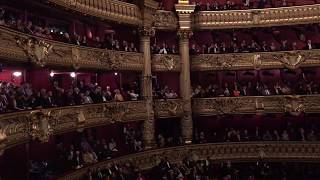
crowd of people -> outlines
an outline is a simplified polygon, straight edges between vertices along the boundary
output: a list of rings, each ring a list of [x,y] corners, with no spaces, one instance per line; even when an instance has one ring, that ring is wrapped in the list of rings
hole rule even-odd
[[[280,48],[276,47],[274,42],[272,42],[269,44],[264,41],[263,40],[261,44],[259,44],[254,40],[253,40],[249,43],[248,43],[244,40],[240,42],[242,43],[233,42],[232,41],[230,46],[225,46],[227,45],[223,42],[219,43],[218,42],[214,43],[202,45],[202,47],[201,48],[197,48],[196,44],[192,44],[192,45],[189,51],[190,55],[203,54],[216,54],[237,53],[241,53],[260,52],[264,52],[285,51],[306,50],[310,50],[318,48],[318,47],[313,44],[311,40],[307,40],[304,47],[300,48],[298,47],[296,42],[294,42],[290,45],[287,40],[285,40],[281,41],[281,43]]]
[[[81,80],[68,89],[64,89],[60,87],[57,81],[54,81],[51,89],[43,89],[37,90],[32,88],[32,86],[28,83],[22,83],[21,86],[17,86],[11,83],[5,82],[0,82],[0,112],[3,113],[23,110],[56,107],[78,105],[116,101],[120,102],[122,101],[137,100],[141,97],[136,91],[137,88],[133,88],[128,90],[118,89],[113,90],[108,86],[104,89],[97,85],[91,84],[86,84]]]
[[[71,35],[64,29],[68,29],[68,27],[62,28],[52,27],[48,27],[45,23],[37,21],[33,21],[31,20],[25,21],[18,15],[3,8],[0,8],[0,26],[2,26],[14,29],[24,33],[40,37],[77,45],[82,46],[86,46],[105,49],[111,50],[131,52],[138,52],[139,50],[134,42],[129,42],[125,40],[121,41],[121,40],[114,39],[113,34],[115,33],[112,29],[102,38],[98,36],[93,38],[89,38],[85,35],[81,36],[81,35],[75,33]]]
[[[231,161],[227,161],[220,163],[215,162],[208,157],[200,160],[196,154],[188,154],[181,163],[175,163],[171,162],[165,157],[160,160],[151,170],[142,173],[139,169],[129,162],[121,165],[117,164],[109,165],[111,166],[105,168],[89,169],[83,179],[84,180],[92,179],[96,180],[109,179],[136,180],[192,180],[210,179],[215,180],[230,180],[234,179],[253,180],[257,179],[266,180],[275,180],[298,179],[305,180],[303,179],[316,180],[320,174],[319,164],[297,163],[288,163],[284,162],[280,163],[270,163],[261,161],[246,163],[231,163]]]
[[[169,48],[166,42],[162,43],[162,45],[160,46],[156,43],[154,43],[151,47],[151,52],[154,54],[177,54],[179,53],[178,49],[177,49],[175,44],[172,44]]]
[[[285,7],[290,6],[291,3],[288,2],[288,0],[279,0],[278,2],[271,0],[243,0],[241,1],[227,0],[223,2],[215,0],[211,1],[196,0],[194,3],[196,5],[195,10],[196,11],[211,11],[230,10],[235,10],[248,9],[259,8],[259,9],[275,7]],[[314,4],[315,2],[311,3]]]
[[[77,138],[73,140],[71,144],[67,144],[61,140],[57,142],[56,148],[56,152],[58,159],[58,163],[56,167],[60,173],[72,169],[78,169],[88,165],[93,164],[97,162],[110,159],[118,156],[123,155],[130,153],[139,152],[143,150],[142,137],[141,130],[133,127],[129,125],[124,125],[122,133],[117,134],[113,137],[105,138],[96,138],[91,135],[86,134],[82,132]]]
[[[302,95],[319,94],[320,90],[318,84],[312,82],[308,83],[297,82],[297,84],[293,84],[288,82],[281,83],[277,82],[273,84],[266,84],[259,82],[254,83],[250,82],[246,83],[242,83],[234,82],[233,85],[226,83],[222,86],[216,84],[208,85],[207,87],[203,87],[200,85],[195,86],[192,91],[192,98],[200,98],[221,97],[228,97],[251,96],[260,96],[283,95]]]
[[[153,88],[153,97],[156,99],[175,99],[179,97],[177,93],[174,90],[169,88],[169,87],[165,85],[164,87],[157,86],[156,88]]]
[[[249,29],[230,32],[218,32],[212,32],[212,41],[208,43],[198,44],[200,43],[191,43],[191,46],[189,50],[190,55],[203,54],[215,54],[238,53],[263,52],[285,51],[306,50],[316,49],[320,48],[320,44],[317,38],[319,35],[318,30],[317,30],[320,26],[316,25],[311,25],[307,27],[302,26],[294,27],[290,28],[290,30],[286,29],[276,28],[276,27],[269,29],[268,28],[264,29],[251,30]],[[310,31],[307,37],[303,32],[303,30]],[[290,32],[291,37],[287,36]],[[315,43],[313,39],[317,39]],[[290,40],[287,38],[291,38]]]
[[[209,134],[204,132],[205,131],[200,131],[200,133],[195,134],[195,143],[222,142],[235,142],[258,141],[318,141],[320,136],[319,132],[314,127],[310,128],[296,127],[289,126],[281,130],[275,129],[267,129],[261,130],[264,128],[257,127],[253,130],[232,128],[225,128],[223,131],[222,128],[219,132],[213,131]]]

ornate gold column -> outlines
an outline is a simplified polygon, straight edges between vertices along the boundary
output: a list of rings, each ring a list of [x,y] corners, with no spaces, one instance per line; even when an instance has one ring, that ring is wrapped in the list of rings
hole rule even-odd
[[[152,83],[151,62],[150,41],[150,36],[154,35],[154,30],[151,28],[144,27],[140,29],[140,51],[143,52],[144,58],[144,68],[142,74],[142,98],[146,101],[147,105],[146,108],[147,118],[144,122],[143,127],[143,137],[144,143],[146,148],[151,148],[154,144],[154,117],[153,104]]]
[[[192,111],[191,102],[191,91],[190,72],[190,68],[189,45],[189,39],[192,35],[191,24],[191,16],[194,11],[195,5],[189,5],[188,1],[184,0],[179,0],[179,4],[175,5],[177,13],[179,17],[179,28],[178,32],[179,42],[179,48],[181,65],[180,82],[180,94],[183,101],[183,110],[184,114],[181,120],[181,129],[183,140],[184,138],[185,143],[192,143],[193,131]]]
[[[147,105],[146,108],[147,118],[144,122],[143,127],[143,137],[145,148],[152,148],[155,143],[154,139],[155,137],[154,116],[153,103],[152,84],[151,61],[150,40],[150,36],[154,36],[155,32],[153,26],[152,28],[153,22],[153,17],[156,10],[158,6],[158,3],[152,0],[144,0],[140,2],[139,6],[141,10],[143,23],[142,27],[140,27],[140,50],[144,56],[144,68],[142,74],[142,98],[146,101]]]

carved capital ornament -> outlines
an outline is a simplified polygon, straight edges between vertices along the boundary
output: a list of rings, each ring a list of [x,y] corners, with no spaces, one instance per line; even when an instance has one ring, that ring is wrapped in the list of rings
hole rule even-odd
[[[180,40],[187,40],[192,37],[193,33],[191,30],[180,30],[177,32],[177,36],[178,36]]]

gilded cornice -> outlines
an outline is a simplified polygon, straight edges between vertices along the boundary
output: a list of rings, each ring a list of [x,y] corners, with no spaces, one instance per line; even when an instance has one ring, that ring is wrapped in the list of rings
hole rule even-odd
[[[19,112],[0,115],[0,152],[9,147],[32,140],[36,139],[44,142],[48,141],[49,137],[52,135],[76,130],[80,131],[85,128],[113,123],[136,121],[143,121],[147,119],[147,116],[145,112],[146,106],[146,101],[132,101],[128,102],[116,102],[108,103],[66,107],[45,109]]]
[[[51,66],[73,67],[75,69],[83,68],[84,69],[122,70],[130,70],[141,71],[143,68],[143,54],[139,53],[119,51],[115,51],[103,49],[92,48],[67,44],[24,34],[16,31],[1,27],[0,30],[0,58],[4,60],[4,61],[25,63],[30,62],[37,65],[44,66],[46,65]]]
[[[161,71],[168,72],[166,71],[176,72],[180,72],[181,65],[180,64],[180,56],[178,55],[160,54],[157,54],[152,56],[152,70],[155,71]]]
[[[293,51],[271,52],[249,53],[241,53],[219,54],[203,54],[199,55],[191,56],[191,70],[194,71],[223,70],[231,70],[254,69],[261,69],[284,68],[295,69],[299,67],[303,67],[320,66],[320,50],[301,50],[299,51]]]
[[[183,104],[182,100],[178,99],[169,99],[167,100],[154,100],[154,107],[155,117],[160,118],[180,117],[184,116],[183,115],[183,107],[182,109]]]
[[[194,16],[194,28],[199,29],[216,29],[239,28],[259,27],[272,26],[278,26],[298,24],[317,23],[320,21],[320,7],[319,3],[314,5],[299,6],[276,8],[259,9],[245,10],[239,10],[217,11],[205,11],[197,12]]]
[[[137,25],[141,24],[141,13],[139,7],[133,4],[127,3],[121,1],[115,0],[87,0],[83,1],[71,0],[48,0],[48,2],[55,4],[62,7],[76,11],[85,15],[89,15],[101,18],[105,20],[107,20],[133,25]]]
[[[213,163],[218,164],[229,160],[234,163],[239,162],[253,162],[262,160],[268,162],[280,162],[284,161],[289,162],[318,162],[320,159],[320,143],[304,142],[281,142],[262,142],[240,143],[227,143],[205,144],[192,145],[160,149],[147,151],[139,153],[128,155],[102,162],[74,171],[58,179],[63,180],[74,180],[81,179],[86,174],[89,169],[94,170],[98,168],[102,169],[107,168],[114,164],[122,165],[126,163],[131,163],[141,171],[150,169],[159,164],[160,160],[166,157],[170,163],[179,164],[187,157],[197,157],[200,161],[209,158]]]
[[[198,116],[207,116],[229,114],[254,114],[285,113],[289,113],[293,115],[298,115],[301,113],[315,113],[320,112],[320,95],[285,95],[283,96],[253,96],[231,97],[202,98],[193,99],[192,105],[193,115]]]
[[[177,15],[173,12],[171,11],[157,10],[154,16],[154,27],[155,25],[156,29],[165,30],[176,30],[178,27],[178,19]]]

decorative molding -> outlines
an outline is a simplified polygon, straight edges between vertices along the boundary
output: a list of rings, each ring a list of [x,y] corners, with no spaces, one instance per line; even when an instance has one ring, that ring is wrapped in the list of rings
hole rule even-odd
[[[180,40],[189,40],[189,38],[191,38],[193,34],[194,33],[190,30],[186,30],[182,29],[184,30],[180,30],[177,32],[177,36],[178,36]]]
[[[298,96],[286,95],[284,96],[253,96],[231,97],[203,98],[199,98],[193,99],[192,109],[195,116],[207,116],[227,114],[250,114],[273,113],[289,113],[293,115],[298,115],[303,112],[308,113],[315,113],[320,112],[320,95],[306,95]]]
[[[178,19],[177,15],[173,12],[171,11],[157,10],[154,17],[154,27],[155,25],[156,29],[165,30],[176,30],[178,27]]]
[[[123,23],[133,25],[137,25],[141,24],[141,13],[139,7],[133,4],[122,2],[123,1],[113,0],[102,1],[96,0],[87,0],[83,1],[71,0],[48,0],[48,2],[52,3],[59,6],[81,13],[81,14],[93,16],[104,19],[105,20],[113,21],[119,23]]]
[[[25,38],[21,36],[17,36],[16,39],[17,46],[23,49],[23,50],[32,62],[43,67],[46,63],[46,60],[51,52],[52,52],[53,46],[45,41],[34,38],[28,38],[30,37]]]
[[[26,142],[30,140],[39,140],[42,142],[47,142],[51,135],[58,134],[70,131],[81,130],[85,128],[113,123],[119,123],[133,121],[143,121],[147,119],[147,116],[145,112],[146,106],[146,101],[131,101],[129,102],[114,102],[108,103],[66,107],[45,109],[12,113],[4,114],[0,115],[0,152],[9,147]]]
[[[153,37],[155,34],[155,29],[152,27],[142,26],[144,27],[140,27],[139,30],[140,36],[145,37],[143,36],[149,37]]]
[[[286,68],[295,69],[299,67],[304,67],[319,66],[320,62],[320,50],[302,50],[300,51],[267,52],[247,53],[241,53],[219,54],[203,54],[191,56],[191,70],[194,71],[222,70],[231,70],[254,69],[263,69],[282,68]]]
[[[181,164],[186,157],[197,157],[200,161],[209,158],[213,163],[218,164],[225,161],[240,162],[253,162],[262,160],[268,162],[280,162],[284,161],[297,162],[318,162],[320,159],[320,143],[304,142],[281,142],[262,142],[240,143],[227,143],[205,144],[201,144],[184,146],[152,150],[134,154],[128,155],[102,162],[76,170],[58,179],[61,180],[72,180],[81,179],[86,174],[89,169],[94,170],[98,168],[102,169],[107,168],[112,164],[123,165],[126,163],[131,163],[138,169],[142,171],[148,170],[157,165],[162,158],[167,158],[170,163],[175,164]]]
[[[155,116],[158,118],[163,118],[178,117],[182,117],[183,115],[183,104],[182,100],[178,99],[170,99],[166,100],[154,100],[154,106]]]
[[[255,10],[239,10],[217,11],[203,11],[197,12],[194,16],[194,28],[199,29],[217,29],[240,28],[259,27],[274,26],[278,26],[298,24],[318,23],[320,19],[320,7],[319,3],[314,5],[296,6],[290,7],[274,8],[270,8]]]
[[[87,69],[122,70],[128,70],[141,71],[143,68],[143,54],[141,53],[118,51],[85,47],[62,43],[33,36],[2,27],[0,27],[0,58],[9,62],[23,62],[27,63],[29,58],[31,63],[38,65],[73,67],[75,69],[83,68]]]
[[[152,70],[155,71],[165,71],[165,72],[169,71],[180,72],[180,67],[181,69],[180,62],[180,56],[178,55],[160,54],[157,54],[152,56]]]

